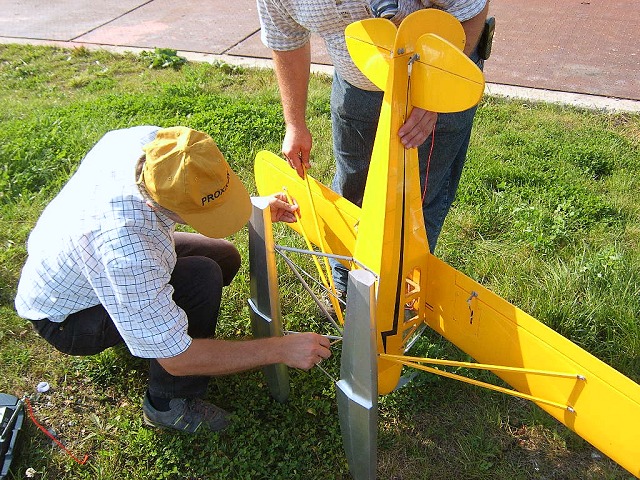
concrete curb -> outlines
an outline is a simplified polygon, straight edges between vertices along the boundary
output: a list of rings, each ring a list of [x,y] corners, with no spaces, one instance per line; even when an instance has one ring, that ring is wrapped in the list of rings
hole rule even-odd
[[[486,83],[485,93],[489,95],[522,100],[567,105],[575,107],[614,113],[619,112],[640,113],[640,101],[566,92],[555,91],[516,86]],[[128,52],[137,54],[150,49],[137,47],[108,45],[101,45],[89,43],[24,39],[20,38],[0,37],[0,44],[22,44],[54,46],[65,48],[75,48],[84,47],[91,50],[105,50],[110,52],[123,54]],[[184,51],[178,51],[177,54],[184,57],[189,61],[213,63],[220,62],[252,68],[266,68],[271,69],[273,65],[270,59],[236,56]],[[313,73],[325,74],[331,76],[333,72],[333,67],[329,65],[312,64],[311,69]]]

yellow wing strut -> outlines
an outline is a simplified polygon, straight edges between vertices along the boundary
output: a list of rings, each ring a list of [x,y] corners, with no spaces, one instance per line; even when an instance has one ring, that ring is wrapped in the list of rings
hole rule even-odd
[[[583,376],[575,374],[568,374],[553,372],[520,369],[513,367],[500,367],[496,366],[475,364],[466,362],[442,361],[425,358],[407,357],[380,353],[379,357],[413,368],[449,378],[505,394],[543,404],[565,410],[571,413],[576,413],[572,406],[563,404],[524,393],[514,390],[498,386],[427,366],[416,362],[450,365],[458,364],[470,368],[486,369],[500,371],[512,371],[516,370],[522,373],[530,373],[546,375],[565,378],[574,378],[578,380],[585,381]]]

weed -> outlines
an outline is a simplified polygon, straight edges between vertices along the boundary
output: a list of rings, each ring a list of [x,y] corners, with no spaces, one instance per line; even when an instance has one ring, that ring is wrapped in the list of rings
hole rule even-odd
[[[145,51],[141,52],[140,57],[149,62],[149,68],[173,68],[174,70],[178,70],[187,62],[186,58],[178,55],[176,50],[165,48],[156,48],[153,52]]]

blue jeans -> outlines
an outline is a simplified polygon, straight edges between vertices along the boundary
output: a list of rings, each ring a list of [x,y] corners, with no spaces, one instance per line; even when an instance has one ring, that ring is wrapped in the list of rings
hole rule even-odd
[[[229,284],[241,266],[241,259],[238,251],[229,241],[218,239],[212,239],[198,234],[175,232],[175,245],[178,258],[169,282],[174,288],[173,300],[184,310],[188,318],[188,334],[193,338],[210,338],[214,336],[216,327],[223,286]],[[32,322],[37,332],[48,342],[63,353],[82,356],[93,355],[123,342],[113,321],[101,304],[69,315],[62,323],[53,322],[47,319]],[[156,359],[150,359],[148,392],[153,396],[164,398],[185,398],[204,397],[210,377],[196,376],[174,376],[168,373]]]
[[[336,163],[336,171],[332,184],[332,189],[357,205],[361,207],[384,92],[362,90],[349,84],[339,74],[334,73],[331,95],[331,108],[334,156]],[[477,106],[462,112],[438,115],[433,150],[429,161],[432,139],[430,135],[418,149],[421,190],[423,189],[429,163],[428,182],[423,208],[423,215],[430,249],[433,254],[445,219],[455,197],[465,161],[474,117]],[[337,290],[346,291],[348,270],[338,261],[332,260],[333,275]],[[475,54],[471,57],[481,68],[483,61]]]

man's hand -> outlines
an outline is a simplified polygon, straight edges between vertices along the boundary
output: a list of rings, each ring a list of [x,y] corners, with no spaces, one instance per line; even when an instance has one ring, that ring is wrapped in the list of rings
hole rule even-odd
[[[298,127],[287,126],[285,136],[282,147],[282,152],[291,167],[295,169],[300,177],[304,178],[306,170],[310,168],[310,153],[312,146],[312,136],[306,125]]]
[[[299,208],[294,199],[293,204],[289,203],[285,194],[281,192],[269,197],[269,205],[271,213],[271,218],[272,222],[276,222],[280,221],[288,223],[296,222],[297,220],[295,214],[296,210]]]
[[[319,334],[307,332],[308,333],[300,333],[290,334],[281,338],[284,344],[285,359],[283,363],[290,367],[304,370],[308,370],[319,363],[324,359],[328,359],[331,355],[329,339]]]
[[[404,124],[398,131],[401,141],[406,149],[419,147],[425,141],[432,132],[437,120],[437,113],[424,110],[420,108],[414,107]]]

